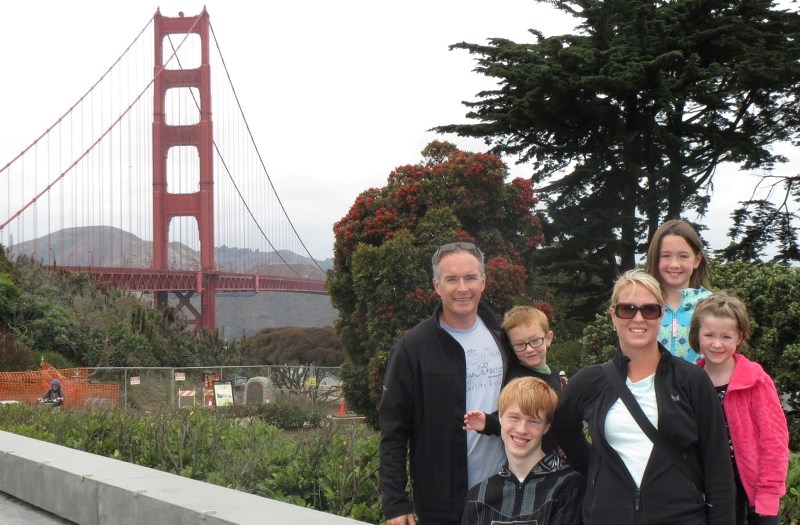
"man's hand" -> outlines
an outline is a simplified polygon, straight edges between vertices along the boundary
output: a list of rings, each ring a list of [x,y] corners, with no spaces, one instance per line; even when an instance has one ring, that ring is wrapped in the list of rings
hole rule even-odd
[[[468,411],[464,416],[464,430],[470,430],[481,431],[485,430],[486,422],[486,414],[481,411]]]
[[[386,525],[417,525],[413,514],[406,514],[408,515],[403,515],[387,520]]]

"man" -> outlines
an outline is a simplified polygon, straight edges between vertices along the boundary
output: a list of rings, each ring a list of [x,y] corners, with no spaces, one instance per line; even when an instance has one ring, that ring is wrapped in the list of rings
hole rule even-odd
[[[432,257],[433,285],[441,300],[432,317],[419,324],[395,343],[389,355],[380,410],[381,435],[380,448],[380,472],[384,514],[388,525],[416,525],[415,512],[420,525],[459,525],[468,488],[500,470],[505,460],[502,441],[496,437],[463,431],[463,417],[467,407],[492,413],[497,409],[497,402],[507,367],[508,359],[497,317],[480,299],[485,286],[484,259],[480,250],[472,243],[459,242],[442,245]],[[410,458],[413,504],[406,491],[408,476],[406,465]]]

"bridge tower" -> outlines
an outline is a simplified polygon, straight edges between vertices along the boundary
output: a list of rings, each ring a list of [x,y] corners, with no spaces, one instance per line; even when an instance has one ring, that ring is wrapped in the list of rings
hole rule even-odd
[[[151,268],[158,270],[168,270],[168,247],[170,222],[174,217],[190,216],[195,218],[199,233],[201,266],[198,272],[195,289],[176,293],[179,299],[178,309],[190,313],[196,329],[216,330],[215,303],[218,275],[216,271],[214,250],[213,145],[209,55],[209,17],[205,7],[200,15],[192,17],[163,17],[158,9],[154,17],[155,60],[154,66],[153,155],[153,253]],[[170,193],[167,182],[167,164],[169,149],[176,146],[189,146],[197,149],[199,160],[199,191],[192,193]],[[168,69],[164,67],[164,39],[171,34],[184,35],[194,33],[200,37],[201,58],[199,67],[194,69]],[[196,88],[199,93],[199,123],[171,125],[166,122],[166,94],[172,88]],[[167,306],[169,292],[157,291],[155,295],[156,304],[161,307]],[[201,309],[199,313],[189,301],[196,293],[201,295]]]

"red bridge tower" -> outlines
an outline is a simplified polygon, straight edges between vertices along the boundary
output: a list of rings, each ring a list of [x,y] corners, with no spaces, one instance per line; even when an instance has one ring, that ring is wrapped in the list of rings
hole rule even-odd
[[[209,53],[209,17],[205,7],[199,16],[171,18],[162,16],[158,10],[154,17],[155,58],[154,67],[153,160],[153,246],[152,269],[168,270],[168,247],[170,222],[175,217],[190,216],[195,218],[199,233],[201,264],[194,289],[176,293],[179,299],[178,309],[187,310],[194,315],[195,329],[216,330],[215,299],[218,277],[215,266],[214,244],[213,145]],[[190,146],[196,148],[199,158],[199,191],[192,193],[170,193],[167,182],[167,164],[169,149],[175,146]],[[193,33],[199,35],[201,51],[200,66],[194,69],[168,69],[164,67],[163,47],[166,36],[172,34],[186,35]],[[199,95],[199,123],[186,125],[167,125],[165,112],[167,91],[174,88],[197,88]],[[161,307],[167,306],[169,292],[160,291],[155,293],[156,304]],[[189,301],[195,293],[201,295],[201,309],[199,313]]]

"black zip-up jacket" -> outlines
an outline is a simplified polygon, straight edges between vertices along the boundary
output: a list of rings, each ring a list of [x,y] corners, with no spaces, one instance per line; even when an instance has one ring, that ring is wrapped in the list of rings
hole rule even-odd
[[[521,482],[508,469],[507,463],[499,473],[476,485],[469,490],[461,525],[492,525],[498,522],[502,523],[550,525],[582,525],[581,504],[585,488],[585,478],[564,462],[554,451],[541,460]]]
[[[619,456],[608,443],[605,432],[605,422],[609,409],[619,398],[605,376],[601,365],[588,366],[575,374],[562,394],[554,421],[559,443],[571,465],[587,477],[587,488],[583,508],[583,517],[585,525],[600,524],[631,525],[728,525],[734,523],[734,482],[724,418],[714,387],[704,370],[671,355],[660,344],[661,357],[655,375],[655,388],[658,411],[658,430],[692,465],[692,471],[702,473],[702,487],[682,473],[673,463],[666,451],[654,446],[639,489]],[[619,351],[614,359],[617,371],[626,378],[629,359]],[[591,445],[586,440],[583,433],[584,420],[588,423]]]
[[[413,509],[419,516],[459,521],[464,507],[467,490],[467,441],[463,417],[466,411],[466,366],[463,347],[439,325],[440,303],[431,318],[423,321],[402,337],[390,350],[379,413],[381,428],[380,451],[380,482],[384,514],[387,519],[412,513],[412,504],[406,492],[408,477],[406,466],[409,455],[413,495]],[[508,351],[504,346],[498,319],[488,306],[480,303],[478,314],[497,341],[503,360],[503,375],[507,371]]]

